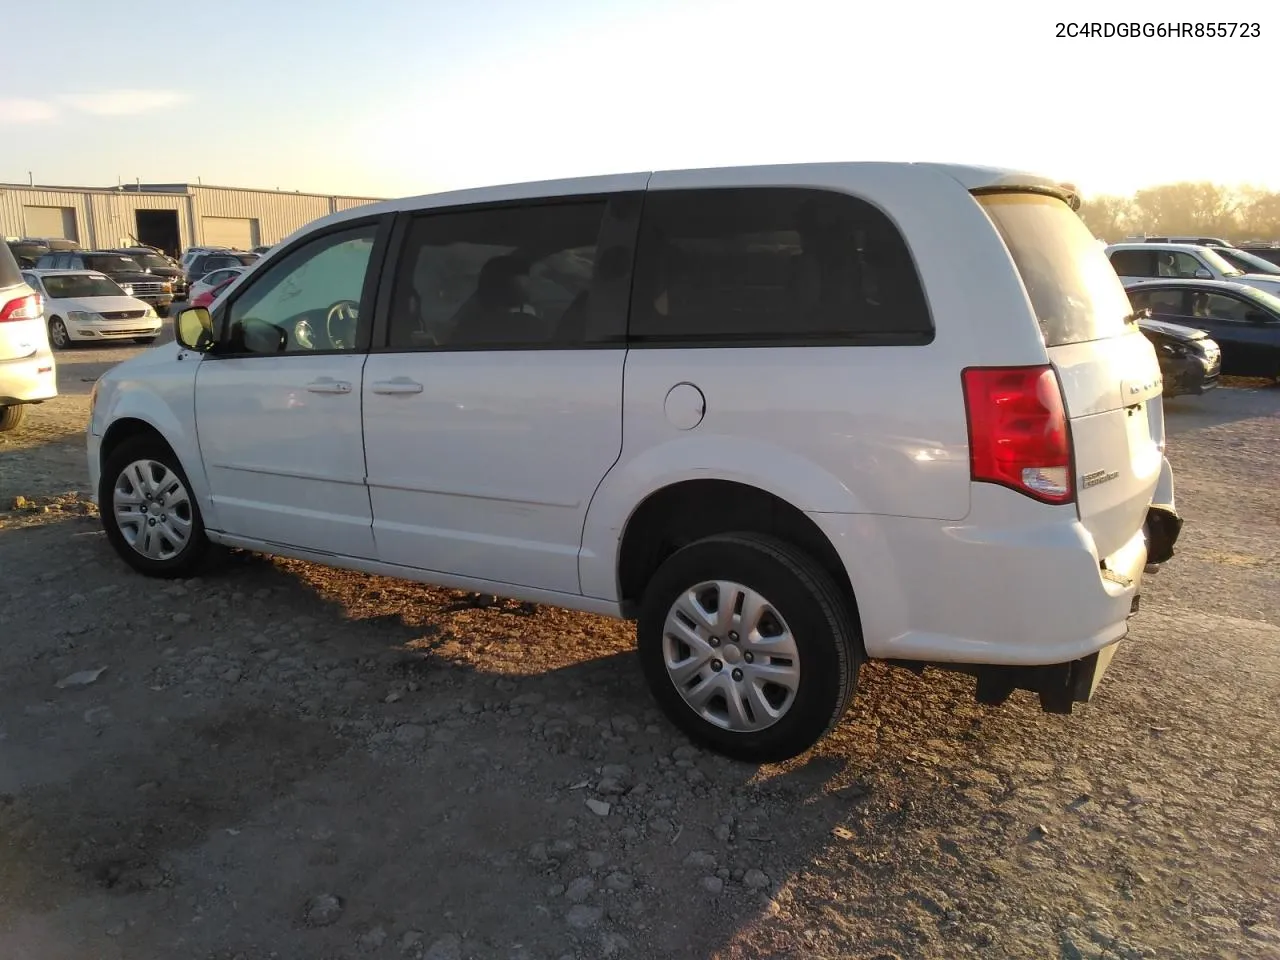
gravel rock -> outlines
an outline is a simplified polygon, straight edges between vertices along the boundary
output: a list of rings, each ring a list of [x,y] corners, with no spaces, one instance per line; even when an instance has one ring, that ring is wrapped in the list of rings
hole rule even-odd
[[[374,926],[358,938],[357,944],[359,948],[367,952],[373,952],[380,949],[386,941],[388,935],[385,929],[381,926]]]
[[[303,922],[312,927],[326,927],[337,921],[343,912],[346,903],[341,897],[327,892],[314,896],[306,902],[303,908]]]
[[[719,876],[705,876],[701,882],[703,887],[709,894],[718,895],[724,890],[724,882]]]
[[[749,869],[745,871],[742,880],[743,884],[749,889],[758,890],[762,890],[766,888],[770,885],[770,879],[764,872],[758,869]]]
[[[569,883],[565,893],[566,898],[575,903],[581,903],[585,901],[595,892],[596,886],[592,878],[584,876],[575,879]]]
[[[624,892],[631,889],[635,885],[631,875],[618,871],[609,874],[604,883],[608,889],[615,892]]]
[[[577,904],[567,912],[565,919],[569,926],[579,930],[588,929],[598,924],[603,918],[604,912],[602,908],[585,904]]]

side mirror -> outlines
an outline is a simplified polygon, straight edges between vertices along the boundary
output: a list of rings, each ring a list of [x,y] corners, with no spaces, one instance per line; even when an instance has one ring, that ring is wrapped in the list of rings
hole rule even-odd
[[[1213,279],[1213,274],[1208,270],[1204,268],[1198,268],[1195,273],[1195,278],[1205,280]]]
[[[179,344],[186,349],[203,353],[208,351],[214,343],[212,318],[207,309],[200,307],[183,309],[175,318],[175,336]]]

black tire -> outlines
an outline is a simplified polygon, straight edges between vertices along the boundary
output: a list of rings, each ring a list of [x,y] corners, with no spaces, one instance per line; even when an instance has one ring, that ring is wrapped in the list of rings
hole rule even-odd
[[[210,544],[206,535],[198,504],[182,465],[166,443],[154,436],[138,436],[124,441],[109,455],[104,463],[98,490],[100,517],[108,539],[121,558],[138,572],[157,578],[178,578],[192,575],[204,561]],[[163,465],[179,480],[187,492],[189,507],[184,518],[189,517],[190,531],[184,544],[172,556],[157,558],[146,557],[131,545],[117,518],[113,503],[115,488],[126,468],[137,461],[151,461]]]
[[[54,316],[48,322],[50,345],[56,350],[65,350],[70,348],[73,342],[70,337],[65,324],[61,318]]]
[[[25,418],[27,410],[27,404],[13,404],[0,406],[0,432],[6,432],[14,430],[20,425]]]
[[[147,345],[154,343],[158,337],[154,336],[149,336],[147,337],[140,337],[134,338],[134,342],[138,344]]]
[[[682,548],[664,562],[647,585],[641,606],[638,629],[638,653],[649,688],[666,715],[690,738],[712,750],[735,759],[759,763],[783,761],[802,754],[820,740],[843,717],[854,694],[858,670],[863,657],[860,630],[852,611],[829,574],[810,556],[785,541],[752,533],[734,533],[707,538]],[[709,580],[731,580],[758,592],[768,600],[790,629],[800,660],[800,677],[791,708],[771,726],[755,732],[734,732],[708,721],[687,704],[668,673],[663,650],[666,617],[680,593]]]

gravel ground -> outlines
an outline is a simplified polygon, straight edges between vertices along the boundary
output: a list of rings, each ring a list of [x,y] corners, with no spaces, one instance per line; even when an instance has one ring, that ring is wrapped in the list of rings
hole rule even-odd
[[[1280,592],[1276,458],[1280,448],[1280,389],[1236,388],[1167,404],[1186,530],[1175,562],[1147,585],[1142,610],[1093,703],[1068,717],[1042,715],[1028,694],[994,710],[972,703],[970,680],[868,666],[849,718],[817,751],[784,766],[749,767],[696,751],[659,717],[640,681],[628,624],[238,553],[201,578],[165,585],[131,574],[110,552],[86,496],[82,438],[91,379],[132,349],[80,349],[59,357],[63,396],[35,410],[0,446],[0,907],[0,954],[5,960],[343,958],[925,958],[1280,957],[1280,746]]]

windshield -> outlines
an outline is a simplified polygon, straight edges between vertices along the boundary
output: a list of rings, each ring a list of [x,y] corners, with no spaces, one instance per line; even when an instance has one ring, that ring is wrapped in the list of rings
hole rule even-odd
[[[1244,271],[1235,267],[1226,259],[1212,248],[1204,248],[1202,255],[1203,259],[1216,271],[1227,277],[1243,276]]]
[[[1266,308],[1275,315],[1280,316],[1280,297],[1257,288],[1250,287],[1246,290],[1241,291],[1246,298],[1250,299]]]
[[[133,259],[144,267],[150,270],[172,270],[171,264],[161,256],[154,254],[135,253],[130,255]]]
[[[115,282],[104,276],[96,276],[89,274],[74,274],[72,275],[48,275],[43,278],[43,284],[50,298],[55,299],[73,299],[99,297],[117,297],[125,295],[123,290]]]
[[[1228,248],[1219,249],[1215,247],[1215,251],[1234,266],[1248,273],[1272,275],[1280,275],[1280,267],[1260,257],[1243,250]]]
[[[130,256],[114,254],[110,255],[94,255],[85,257],[86,265],[96,270],[111,273],[117,273],[129,271],[139,273],[145,272],[137,260]]]
[[[1048,347],[1120,336],[1125,333],[1125,317],[1133,311],[1124,288],[1104,251],[1080,219],[1062,200],[1041,194],[1008,193],[983,195],[977,198],[1003,239],[1020,274]]]

